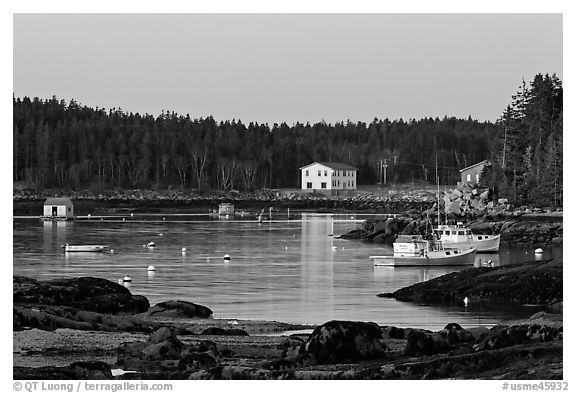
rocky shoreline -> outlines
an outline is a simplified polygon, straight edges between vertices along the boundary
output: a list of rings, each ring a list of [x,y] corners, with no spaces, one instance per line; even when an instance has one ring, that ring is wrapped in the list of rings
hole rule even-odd
[[[495,296],[505,301],[507,294],[495,289],[509,287],[507,280],[524,277],[520,287],[509,286],[518,295],[512,299],[520,303],[527,301],[550,305],[549,312],[540,312],[527,320],[491,327],[464,328],[452,323],[439,331],[378,325],[374,323],[349,321],[329,321],[319,326],[298,325],[275,322],[213,319],[211,309],[188,302],[175,300],[150,306],[145,297],[132,295],[124,286],[102,279],[89,277],[61,280],[39,281],[25,277],[13,277],[13,337],[14,379],[321,379],[563,379],[563,338],[561,274],[562,259],[489,270],[471,269],[459,273],[470,276],[465,286],[461,276],[446,275],[427,282],[426,289],[418,285],[398,290],[389,297],[410,301],[434,298],[434,292],[453,293],[458,298],[464,285],[469,294],[488,301]],[[535,297],[528,295],[541,291],[543,284],[555,281],[545,296]],[[486,292],[486,281],[491,291]],[[404,298],[401,293],[412,293]]]

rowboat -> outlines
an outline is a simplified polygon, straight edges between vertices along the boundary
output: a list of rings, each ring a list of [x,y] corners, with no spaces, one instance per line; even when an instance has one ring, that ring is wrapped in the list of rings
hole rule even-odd
[[[481,235],[475,234],[469,229],[463,226],[461,222],[456,225],[440,225],[432,231],[434,231],[435,238],[441,242],[445,248],[467,248],[472,247],[476,248],[477,252],[498,252],[500,241],[500,235]]]
[[[476,250],[474,247],[462,248],[454,248],[448,249],[443,247],[442,243],[434,240],[427,240],[418,235],[407,236],[403,235],[397,238],[393,245],[394,255],[378,255],[368,257],[378,266],[452,266],[473,265],[476,257]]]
[[[108,246],[98,245],[72,245],[66,244],[61,246],[65,252],[103,252],[107,247]]]

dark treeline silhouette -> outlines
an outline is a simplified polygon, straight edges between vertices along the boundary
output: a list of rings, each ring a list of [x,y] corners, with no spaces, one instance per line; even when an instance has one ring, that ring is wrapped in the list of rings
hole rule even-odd
[[[89,108],[72,100],[68,103],[55,97],[47,99],[13,98],[13,179],[35,189],[58,188],[75,190],[83,188],[165,188],[171,185],[188,189],[253,190],[263,188],[299,188],[300,167],[315,161],[343,162],[358,167],[358,184],[373,184],[381,181],[380,161],[387,160],[387,181],[396,182],[426,181],[436,185],[436,170],[441,184],[455,185],[459,178],[459,169],[488,158],[498,135],[498,125],[487,122],[449,117],[406,121],[374,119],[371,123],[353,122],[302,124],[244,124],[240,121],[216,121],[211,117],[195,119],[170,112],[156,116],[125,113],[120,109]]]
[[[491,156],[492,168],[483,175],[483,182],[494,187],[498,196],[507,198],[513,202],[526,204],[563,205],[563,93],[562,82],[555,76],[537,74],[529,86],[523,81],[517,93],[512,98],[512,102],[505,110],[498,122],[498,138]]]

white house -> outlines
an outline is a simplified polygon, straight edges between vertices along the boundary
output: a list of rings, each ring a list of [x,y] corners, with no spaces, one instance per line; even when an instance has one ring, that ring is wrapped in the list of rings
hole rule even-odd
[[[330,195],[335,195],[345,193],[354,193],[357,188],[357,174],[358,168],[343,163],[325,162],[315,162],[306,166],[300,168],[301,172],[301,189],[307,191],[324,193]]]
[[[59,220],[69,220],[74,218],[74,211],[73,204],[70,198],[48,198],[44,204],[43,214],[44,218],[47,218]]]

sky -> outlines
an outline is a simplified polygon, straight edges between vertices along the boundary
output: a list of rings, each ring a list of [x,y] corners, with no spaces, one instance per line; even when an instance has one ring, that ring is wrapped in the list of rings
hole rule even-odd
[[[555,74],[563,80],[563,18],[561,13],[513,14],[387,14],[383,13],[305,14],[93,14],[45,14],[15,13],[13,17],[13,92],[16,97],[58,98],[93,107],[120,108],[127,112],[157,115],[164,110],[196,118],[213,116],[217,121],[239,119],[245,122],[272,123],[361,121],[370,122],[375,118],[404,119],[451,116],[496,122],[524,79],[529,83],[537,73]]]

